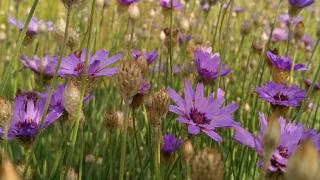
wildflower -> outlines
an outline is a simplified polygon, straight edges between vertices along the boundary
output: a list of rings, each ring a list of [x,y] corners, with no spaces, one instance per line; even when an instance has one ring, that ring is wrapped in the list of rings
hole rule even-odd
[[[314,0],[288,0],[289,4],[289,15],[292,17],[296,16],[302,9],[308,6],[309,6],[314,3]]]
[[[142,79],[139,90],[138,89],[137,94],[133,96],[133,99],[131,105],[132,108],[135,109],[139,108],[143,103],[144,102],[145,96],[149,91],[151,87],[151,86],[146,80]]]
[[[301,89],[297,86],[296,85],[290,86],[279,84],[272,82],[267,82],[261,87],[257,87],[256,91],[260,98],[267,102],[268,102],[272,105],[276,106],[293,107],[298,107],[305,97],[305,91]]]
[[[168,10],[171,9],[176,10],[180,10],[183,6],[179,0],[160,0],[160,4],[164,10]]]
[[[115,75],[117,72],[117,68],[109,68],[108,66],[120,59],[123,55],[120,53],[111,57],[108,56],[108,52],[107,52],[103,50],[99,50],[92,56],[89,55],[88,64],[87,75],[92,78],[104,76],[110,76],[108,77]],[[86,58],[86,54],[87,50],[83,49],[80,54],[71,54],[67,57],[63,58],[62,61],[58,74],[62,77],[68,77],[66,76],[76,77],[80,77],[83,75]]]
[[[166,156],[171,156],[173,153],[179,149],[183,141],[180,139],[176,138],[176,136],[172,134],[166,134],[163,136],[163,140],[161,150],[162,154]]]
[[[128,6],[134,3],[136,3],[140,0],[118,0],[118,3],[123,6]]]
[[[302,139],[304,131],[304,127],[300,124],[286,123],[286,120],[284,118],[280,117],[278,121],[280,125],[280,138],[276,147],[272,153],[268,169],[271,172],[286,172],[287,164],[288,159],[297,147]],[[258,135],[256,137],[244,129],[240,127],[236,128],[236,131],[234,136],[235,140],[242,144],[247,146],[252,149],[256,151],[259,157],[258,165],[261,169],[264,165],[263,160],[264,154],[263,139],[263,135],[266,129],[268,122],[266,116],[262,113],[260,113],[259,116],[260,123],[260,127]]]
[[[218,0],[201,0],[200,3],[201,8],[204,12],[208,13],[213,6],[218,3]]]
[[[191,41],[192,37],[191,35],[179,35],[178,39],[179,45],[185,45],[189,43]]]
[[[34,56],[32,59],[30,59],[26,56],[21,56],[20,60],[24,65],[26,67],[32,70],[34,73],[43,75],[46,77],[51,77],[53,76],[56,64],[57,64],[58,58],[57,56],[53,57],[49,55],[45,55],[44,57],[40,59],[38,56]]]
[[[191,85],[189,81],[186,80],[184,90],[184,99],[178,95],[175,91],[170,88],[167,90],[169,95],[176,105],[171,105],[168,110],[178,115],[177,121],[187,125],[189,134],[196,135],[202,132],[204,133],[214,140],[219,142],[222,141],[221,137],[215,132],[215,128],[230,127],[237,127],[238,123],[233,120],[232,113],[238,109],[238,105],[234,104],[230,104],[225,107],[221,107],[224,101],[224,94],[223,90],[219,89],[215,99],[213,94],[208,97],[204,97],[204,87],[202,83],[197,84],[196,91],[194,92]]]
[[[63,114],[54,110],[48,110],[48,113],[45,117],[42,127],[39,127],[40,125],[41,116],[43,115],[44,106],[45,104],[46,98],[40,97],[37,93],[33,92],[24,92],[26,93],[21,93],[16,96],[14,102],[14,112],[8,127],[8,139],[18,138],[22,140],[27,140],[34,137],[40,128],[47,128],[51,124],[59,118]],[[4,137],[4,132],[3,128],[0,128],[0,135],[3,140]]]
[[[222,63],[221,68],[219,73],[220,61],[220,57],[218,53],[212,54],[211,52],[211,48],[199,48],[194,51],[194,59],[197,70],[198,73],[200,77],[206,80],[215,80],[219,75],[220,74],[221,77],[228,75],[231,71],[230,69],[227,69],[225,64],[223,64]]]
[[[272,34],[271,40],[276,43],[279,42],[284,41],[288,39],[288,34],[287,30],[280,28],[274,28]],[[268,28],[265,28],[265,32],[264,32],[266,37],[269,38],[271,31],[270,27],[266,27]]]
[[[290,17],[288,13],[283,14],[279,15],[278,20],[279,23],[282,23],[286,25],[287,26],[289,25],[290,21]],[[300,16],[295,16],[293,19],[293,24],[297,24],[299,22],[303,21],[303,18]]]
[[[221,180],[223,179],[224,169],[224,164],[222,160],[222,158],[220,154],[216,149],[210,148],[205,148],[197,153],[193,159],[192,164],[192,179],[195,180]]]
[[[148,65],[150,65],[155,61],[158,59],[158,55],[157,51],[145,51],[147,52],[143,53],[143,56],[146,61],[147,61]],[[131,56],[136,60],[138,60],[141,56],[142,58],[142,52],[138,50],[134,50],[131,52]]]

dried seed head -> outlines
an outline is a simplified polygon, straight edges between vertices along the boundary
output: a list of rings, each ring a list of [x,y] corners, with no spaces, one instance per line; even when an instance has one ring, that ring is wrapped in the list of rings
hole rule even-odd
[[[109,112],[105,114],[105,123],[107,128],[111,130],[115,130],[119,129],[123,126],[123,122],[124,118],[123,113],[119,111],[115,111],[117,112]]]
[[[220,153],[215,149],[207,148],[205,148],[196,154],[193,159],[192,164],[192,179],[195,180],[222,180],[223,178],[224,168]]]
[[[145,59],[140,57],[141,58],[139,58],[136,60],[135,60],[141,71],[142,75],[142,76],[146,76],[147,75],[149,70],[149,66],[146,60]]]
[[[249,22],[248,19],[246,22],[245,20],[241,26],[240,31],[242,37],[246,36],[250,33],[252,24],[250,20]]]
[[[70,8],[75,8],[79,10],[79,9],[83,9],[87,3],[89,1],[87,0],[62,0],[62,1],[64,5],[67,9]]]
[[[73,81],[70,81],[66,86],[63,93],[63,104],[65,109],[71,116],[76,114],[77,112],[80,101],[80,95],[81,93],[77,86],[75,85]]]
[[[125,99],[131,99],[138,91],[139,90],[142,79],[142,75],[141,70],[139,66],[136,62],[132,61],[124,61],[119,65],[119,69],[117,77],[117,82],[120,93]]]
[[[159,91],[151,94],[146,100],[145,104],[149,119],[151,124],[156,126],[160,124],[160,120],[168,111],[170,102],[170,98],[166,90],[163,89]]]
[[[315,145],[312,140],[308,140],[304,142],[300,145],[300,146],[293,154],[293,155],[289,158],[287,171],[286,176],[288,180],[312,180],[319,179],[320,177],[318,172],[320,167],[319,166],[319,155]]]
[[[188,162],[192,159],[194,152],[194,151],[192,143],[190,139],[187,139],[183,142],[182,147],[182,153],[183,159],[186,163],[190,163]]]
[[[9,123],[11,118],[12,112],[13,111],[12,106],[10,102],[4,98],[1,98],[0,96],[0,108],[1,106],[0,111],[0,127],[6,127]]]
[[[20,180],[20,178],[15,169],[14,166],[10,161],[5,153],[3,149],[0,149],[1,153],[0,154],[0,180]]]
[[[53,29],[53,35],[58,42],[62,44],[64,40],[65,29],[66,25],[65,21],[61,18],[60,18],[54,26]],[[77,33],[73,28],[69,27],[68,30],[68,34],[67,45],[72,49],[73,49],[78,45],[79,41],[79,37]]]
[[[78,176],[76,172],[73,168],[69,168],[67,174],[66,179],[69,180],[78,180]],[[62,173],[62,174],[64,178],[64,173]]]
[[[265,129],[263,136],[263,140],[262,142],[264,150],[264,158],[265,164],[269,164],[266,162],[268,162],[273,151],[277,146],[279,142],[280,134],[280,125],[277,117],[275,116],[271,116],[271,118],[269,118],[267,126]]]
[[[85,159],[85,163],[90,164],[95,163],[96,159],[94,155],[93,154],[89,154],[87,155],[86,155]]]
[[[304,36],[305,32],[305,27],[303,22],[301,20],[299,23],[295,25],[293,35],[294,33],[294,36],[295,40],[299,40]]]
[[[133,21],[137,21],[139,19],[140,15],[139,7],[138,7],[137,3],[133,3],[135,4],[131,4],[128,9],[129,18]]]

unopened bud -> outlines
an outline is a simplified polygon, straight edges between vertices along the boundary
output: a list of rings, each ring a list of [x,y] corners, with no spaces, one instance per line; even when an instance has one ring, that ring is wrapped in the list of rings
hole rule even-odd
[[[242,25],[241,24],[240,32],[242,37],[246,36],[250,33],[251,29],[251,25],[252,26],[250,21],[244,21]]]
[[[188,19],[186,18],[182,18],[179,22],[180,27],[184,32],[188,32],[190,28],[190,24]]]
[[[133,3],[135,4],[131,4],[128,9],[129,16],[131,20],[135,21],[139,19],[140,15],[139,7],[138,7],[137,3]]]
[[[12,107],[11,103],[7,100],[3,98],[0,98],[0,127],[6,127],[9,123],[11,118],[12,112]]]
[[[160,122],[161,117],[163,117],[168,111],[170,102],[170,98],[167,92],[163,89],[150,95],[147,99],[145,103],[145,104],[149,119],[152,125],[158,125]]]
[[[190,163],[189,162],[192,158],[194,153],[194,149],[192,143],[190,139],[188,139],[184,141],[182,145],[182,153],[183,159],[186,163]]]
[[[87,3],[89,1],[87,0],[62,0],[63,3],[66,8],[70,8],[83,9]]]
[[[268,121],[267,126],[264,131],[263,136],[262,145],[263,143],[264,153],[264,158],[265,164],[268,164],[269,160],[273,151],[277,146],[279,142],[280,134],[280,125],[278,119],[273,116],[270,117]]]
[[[221,180],[223,179],[224,167],[223,162],[220,154],[216,149],[206,148],[197,153],[194,157],[192,163],[192,180]]]
[[[315,145],[312,140],[308,140],[304,142],[303,142],[300,146],[293,154],[290,158],[289,158],[287,171],[286,176],[288,180],[315,180],[320,178],[318,171],[319,171],[319,155]]]
[[[96,159],[94,155],[90,154],[86,155],[85,159],[85,163],[90,164],[91,164],[95,163]]]
[[[123,122],[124,118],[123,113],[119,111],[115,111],[117,112],[110,112],[105,114],[105,123],[107,128],[111,130],[115,130],[119,129],[123,126]]]
[[[139,90],[142,79],[142,74],[140,68],[136,62],[132,61],[123,61],[119,66],[119,68],[117,76],[117,82],[120,93],[125,99],[131,99],[138,91]]]
[[[78,110],[78,108],[80,101],[80,95],[81,93],[77,86],[71,81],[66,86],[63,93],[63,104],[65,109],[71,116],[76,114]]]
[[[304,36],[305,32],[305,27],[303,22],[301,20],[299,23],[295,25],[294,30],[294,38],[297,40],[299,40]]]

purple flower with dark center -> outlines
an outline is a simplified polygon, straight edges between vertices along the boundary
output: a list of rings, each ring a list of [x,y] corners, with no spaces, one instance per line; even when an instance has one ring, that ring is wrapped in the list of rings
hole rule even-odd
[[[224,102],[224,91],[219,88],[215,99],[213,94],[207,97],[204,96],[204,87],[202,83],[197,84],[196,91],[194,92],[191,85],[189,81],[186,80],[184,90],[184,99],[180,96],[175,91],[170,88],[169,87],[167,91],[169,95],[176,105],[171,105],[168,110],[178,115],[177,121],[187,125],[189,134],[196,135],[202,132],[204,133],[214,140],[218,142],[222,141],[222,138],[214,130],[217,128],[233,128],[238,126],[238,123],[234,121],[232,113],[238,109],[238,105],[233,103],[228,105],[225,107],[221,107]]]
[[[307,79],[304,81],[307,88],[308,88],[312,85],[312,81],[308,79]],[[316,90],[320,90],[320,81],[319,81],[315,83],[314,88]]]
[[[104,50],[99,50],[92,56],[89,55],[88,66],[88,73],[87,71],[88,76],[93,78],[97,77],[106,76],[112,76],[117,73],[117,68],[109,68],[108,66],[115,62],[121,58],[122,58],[123,54],[120,53],[116,55],[109,57],[109,53]],[[75,54],[71,54],[67,57],[63,58],[62,61],[59,71],[59,76],[64,77],[70,76],[75,77],[79,77],[84,73],[84,69],[86,56],[86,49],[83,49],[81,53],[78,54],[80,55]]]
[[[257,87],[256,91],[260,98],[274,105],[280,106],[295,107],[299,106],[302,101],[304,100],[305,96],[305,91],[301,89],[297,86],[295,85],[291,86],[287,86],[282,84],[278,84],[273,82],[267,82],[261,87]]]
[[[166,134],[163,136],[163,140],[161,150],[164,155],[169,156],[173,153],[178,150],[181,145],[183,141],[181,139],[177,139],[175,135],[171,134]]]
[[[183,6],[179,0],[160,0],[160,5],[161,5],[163,9],[167,10],[171,9],[176,10],[180,10]]]
[[[303,137],[304,131],[304,127],[300,124],[286,123],[286,120],[280,116],[279,120],[280,127],[280,136],[279,143],[274,151],[270,160],[270,164],[268,170],[272,172],[286,172],[286,170],[288,159],[294,151],[297,148]],[[252,149],[256,151],[259,157],[258,165],[261,169],[263,166],[263,155],[264,153],[262,139],[263,139],[263,135],[268,123],[266,116],[262,113],[259,113],[260,124],[260,128],[257,136],[253,135],[246,130],[241,127],[237,127],[235,132],[234,139],[242,144],[247,146]]]
[[[288,2],[289,2],[291,6],[293,6],[297,8],[303,8],[308,6],[314,3],[314,0],[288,0]]]
[[[218,77],[219,73],[220,63],[220,58],[219,54],[216,53],[214,54],[211,53],[211,48],[199,48],[194,51],[194,58],[196,67],[199,75],[203,78],[207,80],[214,80]],[[227,69],[225,64],[222,64],[221,67],[220,72],[220,76],[222,77],[227,75],[232,71],[229,69]]]
[[[30,69],[37,74],[41,74],[47,77],[51,77],[53,76],[55,67],[58,60],[58,58],[57,56],[53,57],[48,55],[45,55],[41,60],[38,56],[34,56],[33,59],[30,59],[26,56],[21,56],[20,60],[24,65],[26,67]]]
[[[144,58],[147,62],[149,66],[151,64],[158,59],[158,55],[157,51],[147,51],[144,53],[140,52],[142,51],[137,50],[133,50],[131,53],[132,58],[136,60],[140,58],[143,55]]]
[[[118,3],[124,6],[128,6],[139,1],[140,0],[118,0]]]
[[[26,34],[27,36],[32,38],[33,37],[37,35],[39,32],[41,28],[42,30],[44,26],[45,30],[46,31],[52,31],[53,29],[53,23],[49,21],[45,22],[46,21],[39,21],[37,18],[33,17],[32,17],[28,26]],[[22,31],[24,24],[24,22],[22,21],[20,21],[10,16],[8,18],[8,23],[12,25],[13,26],[18,27],[19,30]]]
[[[24,92],[26,93],[21,93],[16,96],[14,102],[14,112],[8,128],[8,139],[13,139],[18,138],[23,140],[25,139],[29,139],[35,136],[38,131],[40,124],[41,117],[43,113],[44,108],[46,99],[46,97],[40,97],[37,93],[33,92]],[[56,120],[63,114],[54,110],[56,109],[48,110],[48,114],[45,117],[42,128],[46,128]],[[0,135],[3,140],[4,138],[4,129],[0,127]]]
[[[274,54],[270,51],[269,50],[266,54],[267,57],[272,66],[278,69],[286,71],[291,71],[292,67],[292,61],[290,57],[286,56],[279,56],[275,54]],[[295,64],[293,70],[296,71],[303,71],[307,70],[307,67],[303,64]]]

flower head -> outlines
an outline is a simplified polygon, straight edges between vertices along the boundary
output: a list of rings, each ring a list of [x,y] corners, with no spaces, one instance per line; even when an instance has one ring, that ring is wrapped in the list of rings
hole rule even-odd
[[[292,67],[292,61],[290,57],[286,56],[282,57],[272,53],[273,52],[269,51],[266,54],[267,58],[272,66],[273,67],[277,69],[279,69],[285,71],[290,71]],[[303,71],[307,70],[307,67],[303,64],[295,64],[293,69],[296,71]]]
[[[163,141],[162,145],[161,150],[164,155],[170,155],[176,151],[178,150],[182,143],[182,140],[177,138],[176,137],[175,135],[171,134],[165,134],[163,137]]]
[[[34,56],[33,59],[30,59],[26,56],[22,56],[20,59],[24,66],[30,69],[37,74],[41,74],[48,77],[52,77],[54,72],[54,70],[58,60],[58,58],[57,56],[53,57],[48,55],[45,55],[41,60],[38,56]]]
[[[298,146],[302,139],[304,132],[304,128],[301,124],[286,123],[286,120],[281,117],[278,119],[280,126],[280,137],[278,145],[274,151],[273,150],[272,156],[270,160],[270,164],[268,168],[269,171],[274,172],[278,171],[282,172],[286,172],[287,163],[290,156]],[[259,156],[260,160],[258,162],[258,166],[261,167],[263,166],[263,148],[262,143],[263,135],[268,123],[266,116],[262,113],[259,114],[260,124],[260,129],[257,136],[253,135],[244,129],[240,127],[236,128],[236,132],[234,136],[235,140],[255,150]]]
[[[162,8],[166,10],[171,9],[176,10],[180,10],[183,6],[179,0],[160,0],[160,4],[162,7]]]
[[[117,68],[109,68],[108,66],[115,62],[121,58],[122,58],[123,54],[120,53],[116,55],[109,57],[109,53],[103,50],[100,50],[97,52],[92,56],[89,55],[87,76],[92,77],[92,78],[96,77],[107,76],[112,76],[117,73]],[[71,54],[67,57],[63,58],[62,61],[59,71],[59,76],[64,77],[68,76],[75,77],[79,77],[84,73],[84,69],[86,57],[86,49],[84,49],[78,54]]]
[[[273,105],[280,106],[295,107],[299,106],[302,101],[304,100],[305,96],[305,91],[301,89],[297,86],[295,85],[291,86],[287,86],[282,84],[278,84],[273,82],[267,82],[261,87],[257,87],[256,91],[260,98],[272,104]]]
[[[128,6],[139,1],[140,0],[118,0],[118,2],[119,4],[124,6]]]
[[[131,53],[132,58],[136,60],[137,60],[143,55],[144,58],[147,62],[149,66],[151,64],[158,59],[158,55],[157,51],[147,51],[144,53],[140,52],[142,51],[137,50],[133,50]]]
[[[211,52],[211,48],[199,48],[194,51],[194,57],[195,63],[198,73],[199,74],[201,78],[203,78],[207,80],[214,80],[218,77],[219,73],[220,62],[220,58],[219,54],[212,54]],[[229,69],[227,69],[225,64],[222,64],[221,67],[220,72],[220,76],[222,77],[227,75],[232,71]]]
[[[38,34],[40,30],[47,31],[49,32],[53,30],[53,23],[50,21],[43,21],[36,19],[38,18],[32,17],[28,26],[27,29],[26,35],[29,37],[33,37],[37,35]],[[20,21],[10,16],[8,18],[8,22],[10,25],[18,27],[19,30],[22,31],[24,24],[24,22],[22,21]]]
[[[314,0],[288,0],[288,1],[292,7],[293,6],[299,8],[303,8],[308,6],[314,3]]]
[[[177,121],[187,125],[189,134],[197,135],[201,132],[203,132],[214,140],[219,142],[223,139],[215,132],[215,128],[230,127],[235,127],[239,124],[233,120],[232,113],[236,111],[239,105],[235,104],[230,104],[225,107],[221,107],[224,102],[224,91],[220,89],[218,91],[215,99],[213,94],[208,97],[204,97],[204,87],[202,83],[197,84],[196,91],[194,92],[191,85],[189,81],[186,80],[184,90],[184,99],[178,95],[175,91],[170,88],[169,87],[167,91],[170,97],[175,103],[177,105],[171,105],[168,110],[178,115]]]
[[[41,117],[43,113],[46,97],[40,97],[37,93],[33,92],[24,92],[26,93],[21,93],[16,96],[14,102],[14,112],[10,123],[8,127],[8,139],[20,138],[21,139],[27,139],[31,138],[35,136],[39,129]],[[63,114],[58,112],[54,109],[48,111],[48,113],[45,117],[42,128],[46,128],[56,120]],[[0,132],[1,138],[4,138],[4,129],[0,127]]]

